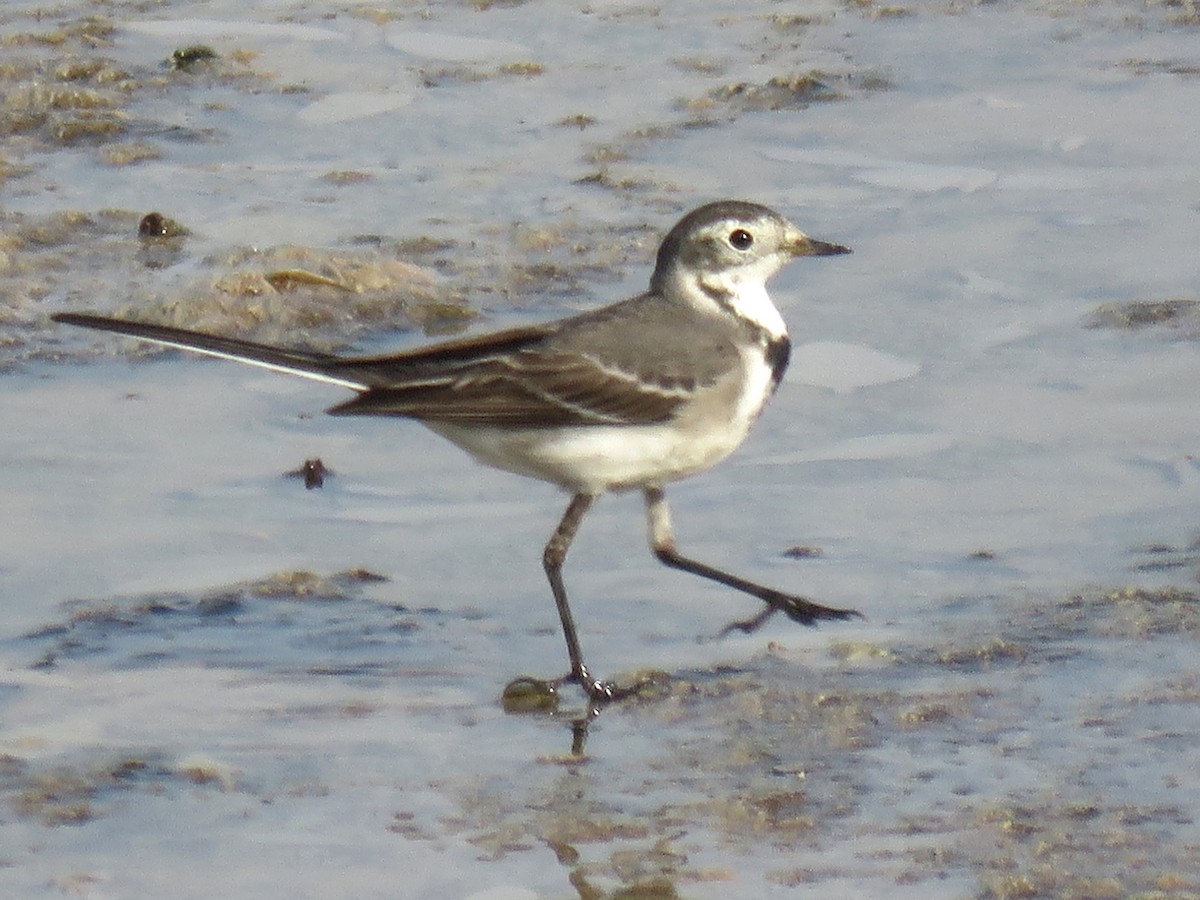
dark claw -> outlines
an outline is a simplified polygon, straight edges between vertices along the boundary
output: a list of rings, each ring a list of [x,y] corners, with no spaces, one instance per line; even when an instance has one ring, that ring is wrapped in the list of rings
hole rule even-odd
[[[768,601],[768,605],[757,615],[750,619],[731,622],[718,633],[718,637],[724,637],[734,630],[747,634],[754,632],[777,612],[782,612],[793,621],[806,626],[814,626],[821,620],[846,620],[856,618],[865,618],[861,613],[853,609],[827,607],[799,597],[781,594]]]
[[[585,691],[593,703],[597,704],[601,704],[609,702],[619,698],[622,694],[611,682],[597,681],[592,681],[583,685]]]
[[[846,620],[866,617],[856,609],[828,607],[799,598],[789,598],[789,601],[782,606],[782,610],[791,620],[803,625],[814,626],[821,620]]]
[[[598,711],[599,707],[609,702],[619,699],[623,694],[614,684],[594,678],[585,666],[578,671],[571,673],[555,681],[554,684],[559,685],[570,683],[578,684],[587,695],[592,707],[592,713]]]

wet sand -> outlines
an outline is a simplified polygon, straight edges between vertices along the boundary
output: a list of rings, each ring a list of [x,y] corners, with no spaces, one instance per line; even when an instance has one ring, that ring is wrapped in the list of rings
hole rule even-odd
[[[390,9],[220,3],[92,6],[8,4],[0,15],[0,459],[0,596],[0,894],[25,897],[622,897],[1188,897],[1199,892],[1196,505],[1197,120],[1180,112],[1200,107],[1195,11],[1183,4],[620,4],[448,3]],[[669,492],[683,550],[868,617],[811,631],[777,620],[755,635],[713,638],[725,623],[754,613],[752,601],[663,569],[646,552],[638,497],[605,498],[585,525],[565,570],[589,663],[603,675],[651,683],[639,696],[606,709],[578,742],[571,694],[556,714],[505,714],[498,698],[508,679],[560,675],[566,660],[539,554],[566,501],[550,488],[479,468],[414,424],[324,418],[343,391],[57,328],[50,313],[85,308],[326,349],[376,350],[566,314],[641,290],[659,237],[683,210],[724,195],[765,201],[819,236],[853,245],[853,256],[793,265],[772,284],[797,348],[790,374],[746,446],[726,464]],[[334,472],[318,490],[284,474],[318,457]]]

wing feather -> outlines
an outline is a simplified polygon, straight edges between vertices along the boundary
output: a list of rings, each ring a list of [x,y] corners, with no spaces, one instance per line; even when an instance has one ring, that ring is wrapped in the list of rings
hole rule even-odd
[[[330,410],[334,415],[385,415],[409,417],[429,421],[535,427],[613,424],[650,424],[668,420],[689,395],[689,391],[642,382],[637,376],[601,364],[585,355],[533,349],[471,362],[460,369],[418,381],[409,380],[387,387],[376,388]]]

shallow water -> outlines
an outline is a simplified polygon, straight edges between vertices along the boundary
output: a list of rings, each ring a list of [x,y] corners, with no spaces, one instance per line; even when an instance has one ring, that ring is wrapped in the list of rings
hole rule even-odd
[[[216,2],[155,8],[61,6],[52,22],[31,4],[7,4],[0,20],[7,69],[0,132],[0,421],[0,597],[0,883],[6,896],[568,897],[1189,896],[1199,892],[1197,604],[1196,319],[1185,302],[1139,318],[1135,302],[1197,299],[1200,184],[1195,175],[1200,87],[1196,13],[1176,4],[427,4],[380,9]],[[684,209],[723,195],[762,200],[854,255],[792,265],[772,285],[797,346],[789,376],[746,446],[724,466],[669,491],[683,550],[868,616],[810,631],[774,621],[754,635],[712,639],[726,622],[754,613],[752,601],[660,568],[646,552],[638,497],[605,498],[586,521],[566,570],[589,664],[603,675],[666,674],[641,696],[603,711],[575,756],[569,715],[505,715],[497,699],[508,678],[560,674],[566,661],[538,556],[566,501],[551,488],[480,469],[416,425],[321,417],[342,391],[188,357],[151,353],[50,325],[49,312],[80,307],[154,316],[243,335],[372,349],[565,314],[641,289],[659,236]],[[153,209],[181,222],[189,234],[157,243],[136,238],[137,218]],[[209,44],[220,56],[182,72],[162,65],[176,48]],[[335,472],[320,491],[282,474],[318,456]],[[325,286],[274,278],[299,270],[323,276]]]

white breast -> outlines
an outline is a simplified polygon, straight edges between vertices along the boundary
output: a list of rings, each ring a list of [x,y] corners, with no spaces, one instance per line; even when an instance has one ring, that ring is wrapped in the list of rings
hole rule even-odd
[[[743,425],[743,436],[761,412],[774,389],[772,367],[767,363],[764,350],[760,345],[742,350],[745,384],[734,414],[733,418]]]
[[[732,292],[730,303],[739,315],[761,327],[773,338],[778,338],[787,334],[786,324],[767,292],[765,284],[759,281],[726,286]]]

